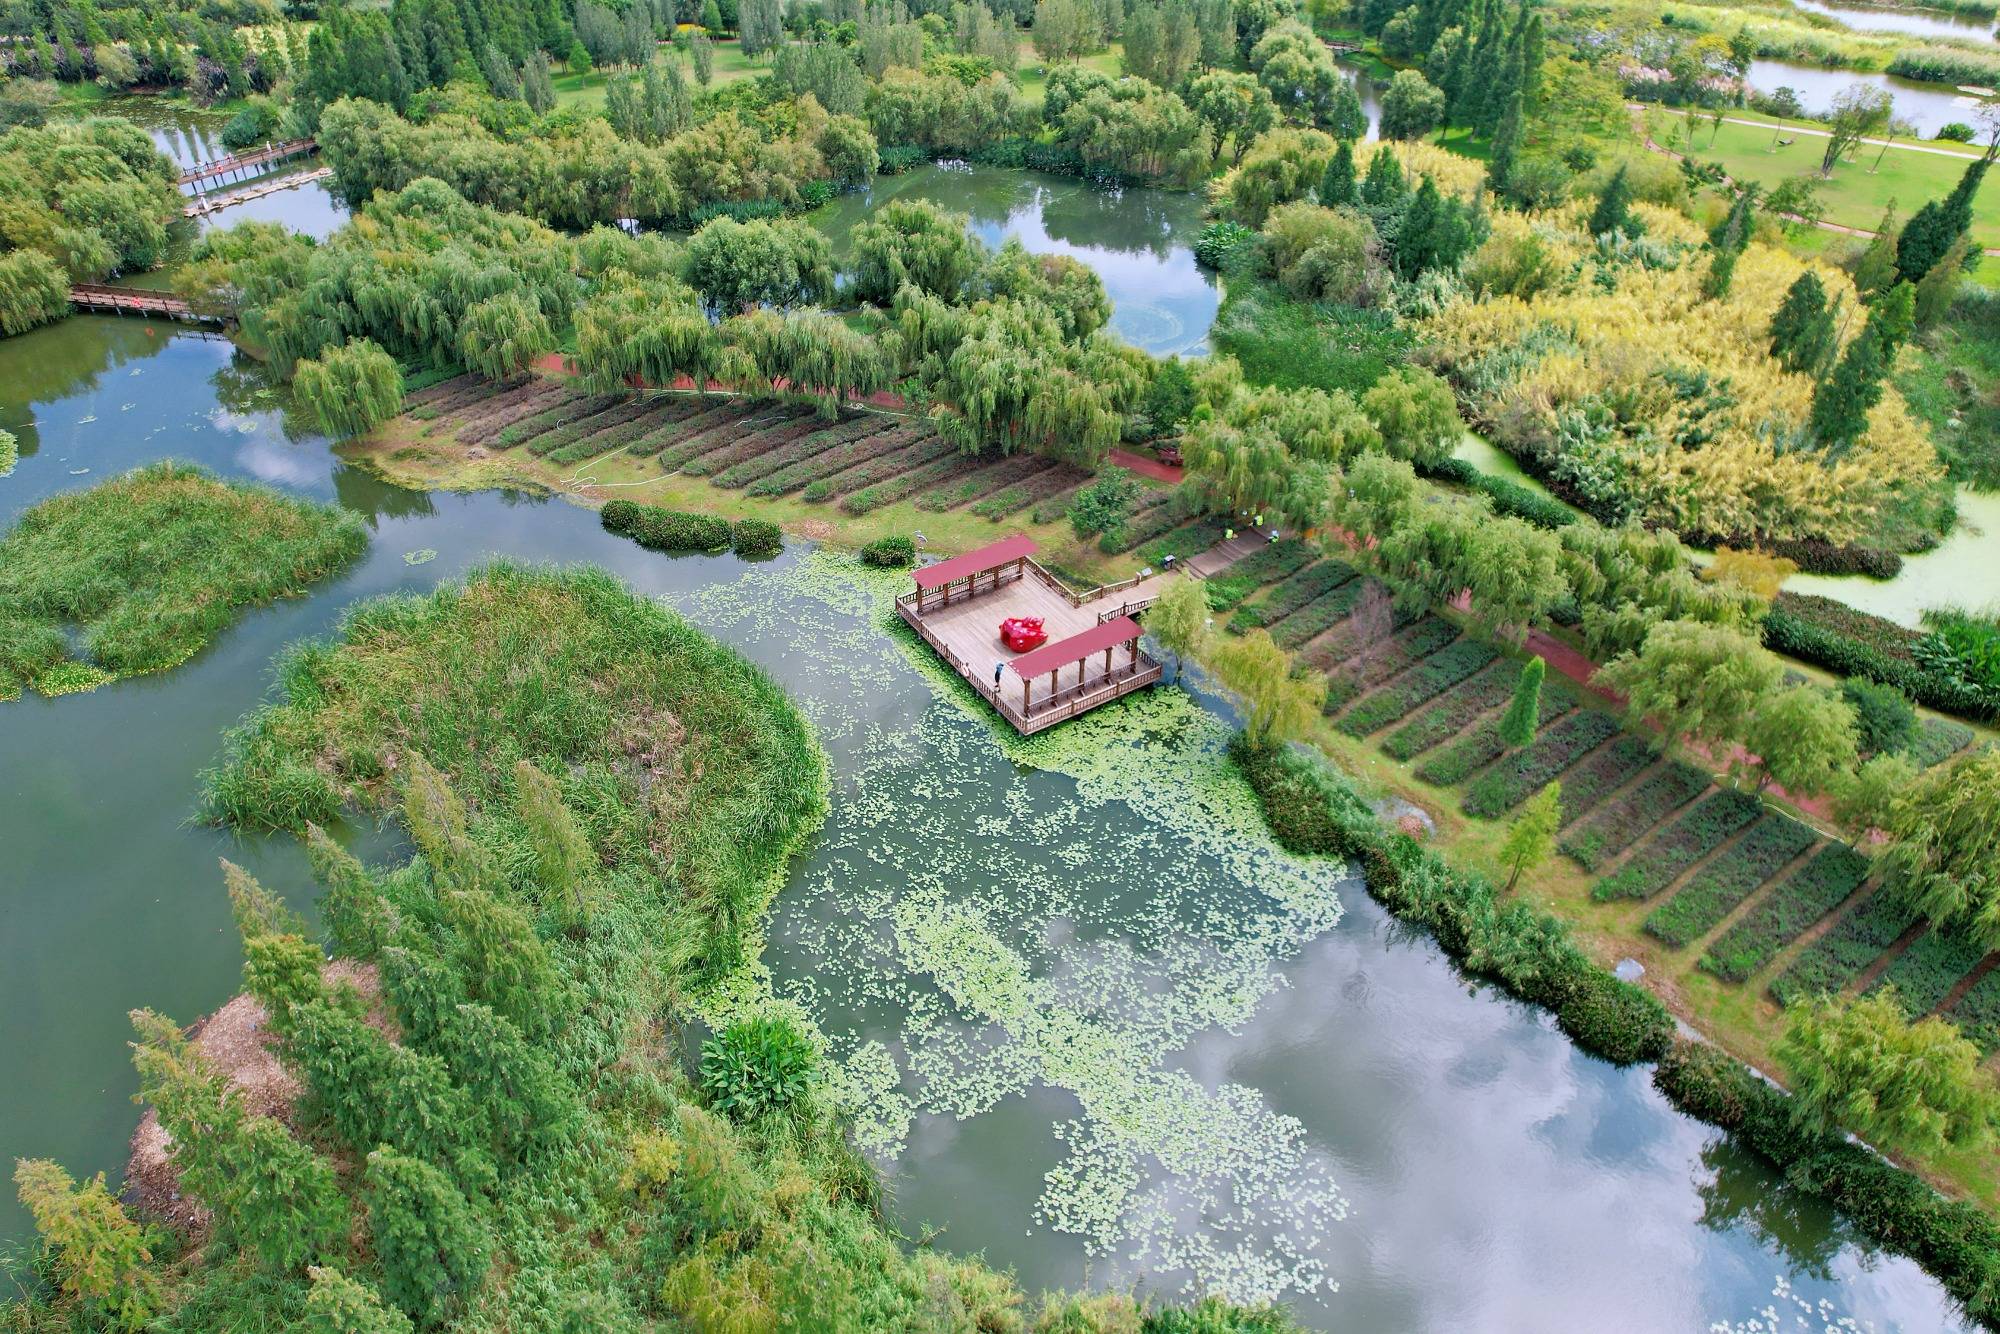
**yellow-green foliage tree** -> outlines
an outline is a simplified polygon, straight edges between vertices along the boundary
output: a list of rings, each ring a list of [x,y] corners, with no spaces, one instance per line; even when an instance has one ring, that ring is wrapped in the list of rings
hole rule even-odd
[[[28,1210],[47,1250],[62,1291],[97,1313],[113,1330],[142,1330],[160,1308],[159,1280],[149,1267],[153,1255],[140,1227],[128,1217],[106,1187],[102,1173],[80,1186],[58,1165],[50,1161],[25,1159],[18,1161],[14,1177],[23,1206]]]
[[[2000,809],[2000,749],[1983,747],[1923,772],[1900,796],[1889,803],[1880,823],[1889,840],[1877,857],[1887,885],[1937,926],[1964,929],[1990,948],[2000,943]]]
[[[1245,735],[1252,746],[1260,749],[1302,736],[1319,714],[1326,695],[1326,680],[1317,673],[1297,673],[1291,657],[1278,647],[1267,632],[1259,628],[1243,636],[1225,638],[1212,648],[1209,664],[1226,685],[1241,697],[1245,708]]]
[[[1809,430],[1815,381],[1805,368],[1792,372],[1771,356],[1770,320],[1807,264],[1775,247],[1752,241],[1737,262],[1729,302],[1703,301],[1702,230],[1677,211],[1634,203],[1646,235],[1598,244],[1585,234],[1586,203],[1534,217],[1498,212],[1491,236],[1471,262],[1472,272],[1517,273],[1524,247],[1538,252],[1534,280],[1460,299],[1422,322],[1427,356],[1459,384],[1470,413],[1504,447],[1557,477],[1601,517],[1614,520],[1629,515],[1683,530],[1781,540],[1814,537],[1845,543],[1866,536],[1886,509],[1925,492],[1942,476],[1936,453],[1894,387],[1886,387],[1852,446],[1835,455],[1813,449]],[[1830,298],[1855,308],[1853,286],[1838,269],[1812,264]]]
[[[319,357],[296,364],[294,386],[298,398],[323,431],[339,440],[364,434],[397,414],[402,402],[402,380],[395,363],[385,350],[367,338],[326,349]]]

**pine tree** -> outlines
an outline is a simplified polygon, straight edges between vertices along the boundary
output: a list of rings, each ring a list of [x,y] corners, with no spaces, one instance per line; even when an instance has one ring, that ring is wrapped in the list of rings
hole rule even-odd
[[[1893,199],[1887,206],[1870,243],[1857,263],[1853,277],[1855,287],[1864,301],[1896,279],[1896,254],[1899,242]]]
[[[48,1251],[62,1291],[114,1321],[119,1329],[139,1330],[145,1326],[163,1305],[158,1280],[149,1266],[153,1258],[140,1227],[129,1218],[106,1187],[102,1173],[80,1186],[57,1164],[48,1160],[18,1159],[14,1176],[22,1205],[27,1209]]]
[[[554,779],[525,759],[515,764],[515,811],[526,828],[534,858],[536,878],[545,900],[563,904],[571,921],[580,925],[588,914],[585,900],[586,880],[597,868],[599,862],[583,829],[565,802]]]
[[[368,1153],[363,1179],[363,1196],[368,1208],[371,1241],[383,1275],[385,1296],[419,1323],[431,1324],[476,1290],[490,1264],[490,1241],[468,1202],[448,1177],[427,1163],[384,1146]]]
[[[1524,662],[1518,676],[1512,700],[1500,724],[1499,733],[1502,743],[1514,749],[1526,746],[1534,739],[1539,719],[1541,693],[1546,673],[1546,663],[1539,655]]]
[[[1811,428],[1829,457],[1837,458],[1847,450],[1866,428],[1868,412],[1881,400],[1884,379],[1896,353],[1914,323],[1914,287],[1900,282],[1872,307],[1866,326],[1849,344],[1832,374],[1820,385],[1812,404]]]
[[[1827,305],[1824,289],[1815,272],[1808,268],[1794,281],[1770,322],[1770,353],[1789,371],[1814,370],[1817,364],[1805,360],[1806,348],[1803,341],[1817,318],[1825,312]]]
[[[1562,819],[1560,782],[1552,781],[1527,801],[1507,829],[1500,856],[1510,872],[1505,891],[1512,892],[1524,872],[1540,865],[1552,852]]]
[[[1951,194],[1944,201],[1928,201],[1907,223],[1897,243],[1897,271],[1902,280],[1911,283],[1919,282],[1942,259],[1953,243],[1970,229],[1973,201],[1989,163],[1983,156],[1970,162]]]
[[[1630,211],[1632,193],[1625,166],[1620,165],[1608,182],[1591,216],[1589,227],[1592,236],[1603,236],[1610,233],[1637,234]]]
[[[1924,330],[1933,327],[1946,316],[1957,293],[1962,272],[1971,255],[1971,241],[1968,235],[1960,234],[1943,256],[1917,284],[1914,305],[1915,326]]]
[[[1352,143],[1343,142],[1338,145],[1324,173],[1318,189],[1318,202],[1325,207],[1353,206],[1358,200],[1356,172]]]
[[[553,1011],[561,995],[560,983],[543,944],[524,912],[481,891],[453,891],[443,896],[443,905],[455,936],[454,963],[463,971],[471,997],[492,1006],[534,1037],[550,1031]]]
[[[1497,195],[1505,193],[1519,151],[1523,130],[1524,96],[1517,90],[1510,95],[1492,141],[1487,172],[1488,187]]]
[[[274,1031],[287,1032],[292,1009],[321,995],[320,967],[324,961],[320,949],[306,938],[304,922],[240,868],[225,859],[221,861],[234,919],[243,943],[245,989],[265,1008]]]
[[[362,864],[315,824],[307,824],[307,857],[322,887],[319,901],[320,917],[337,954],[371,962],[396,931],[396,915],[373,878]]]
[[[1409,187],[1399,161],[1392,150],[1385,146],[1378,148],[1372,159],[1361,190],[1362,202],[1370,208],[1390,208],[1402,203],[1409,196]]]
[[[1732,282],[1735,263],[1749,241],[1749,225],[1757,191],[1755,186],[1748,186],[1738,194],[1726,216],[1710,234],[1710,243],[1714,253],[1703,279],[1702,292],[1705,299],[1717,300],[1726,295]]]

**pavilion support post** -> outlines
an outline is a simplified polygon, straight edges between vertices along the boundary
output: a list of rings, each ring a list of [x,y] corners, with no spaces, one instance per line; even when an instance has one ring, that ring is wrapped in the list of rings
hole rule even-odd
[[[1031,681],[1024,677],[1022,681],[1023,696],[1022,701],[1022,707],[1023,717],[1027,716],[1031,708]]]

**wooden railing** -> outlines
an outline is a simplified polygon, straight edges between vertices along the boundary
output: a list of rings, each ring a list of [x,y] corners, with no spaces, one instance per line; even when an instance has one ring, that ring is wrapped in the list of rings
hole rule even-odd
[[[69,290],[69,302],[79,310],[157,316],[196,323],[223,323],[223,317],[196,312],[186,300],[171,292],[156,290],[118,287],[99,284],[74,284]]]
[[[1042,700],[1033,701],[1025,712],[932,632],[916,609],[916,593],[901,594],[895,601],[899,615],[984,700],[993,706],[1017,730],[1027,735],[1069,719],[1084,711],[1164,679],[1163,666],[1140,652],[1131,666],[1084,684],[1057,691]]]
[[[305,138],[268,146],[254,152],[235,154],[206,163],[199,164],[180,172],[179,184],[192,184],[218,176],[248,171],[293,157],[317,151],[318,145],[314,139]]]

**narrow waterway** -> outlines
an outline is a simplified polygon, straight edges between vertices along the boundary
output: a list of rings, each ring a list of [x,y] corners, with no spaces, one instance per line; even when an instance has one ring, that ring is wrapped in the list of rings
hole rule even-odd
[[[282,646],[330,630],[355,598],[434,585],[493,555],[597,563],[671,604],[772,671],[819,725],[836,775],[833,816],[778,898],[767,953],[775,979],[823,1024],[905,1227],[1018,1270],[1026,1285],[1127,1283],[1172,1293],[1192,1280],[1281,1296],[1322,1329],[1741,1329],[1771,1306],[1786,1328],[1956,1329],[1942,1292],[1910,1262],[1859,1245],[1836,1218],[1660,1099],[1644,1070],[1617,1070],[1578,1053],[1541,1014],[1461,980],[1435,948],[1383,916],[1344,867],[1277,852],[1219,752],[1229,727],[1221,705],[1162,690],[1024,744],[1001,741],[881,627],[886,584],[796,545],[774,564],[658,556],[604,533],[586,509],[513,494],[423,495],[386,486],[339,462],[320,438],[287,425],[284,393],[229,345],[149,323],[80,317],[0,344],[0,424],[21,435],[22,461],[0,484],[0,524],[38,499],[167,455],[344,504],[368,517],[375,540],[361,565],[307,597],[252,613],[182,668],[79,696],[0,705],[0,1156],[54,1155],[75,1171],[117,1174],[133,1119],[125,1011],[144,1004],[189,1021],[236,990],[239,962],[214,859],[229,855],[304,906],[310,887],[289,840],[242,839],[189,822],[221,732],[265,696]],[[26,1223],[10,1198],[0,1205],[0,1239],[19,1245]],[[395,850],[393,831],[347,831],[372,856]]]
[[[1797,9],[1833,18],[1854,32],[1904,34],[1927,37],[1993,38],[1995,22],[1993,18],[1933,9],[1830,4],[1820,0],[1791,0]]]
[[[1949,122],[1973,123],[1972,113],[1982,99],[1945,84],[1916,81],[1882,73],[1825,68],[1763,58],[1754,60],[1748,77],[1752,89],[1769,95],[1781,87],[1791,88],[1808,114],[1819,115],[1829,111],[1838,92],[1859,83],[1888,90],[1892,94],[1894,118],[1913,126],[1922,139],[1934,138],[1938,129]]]

